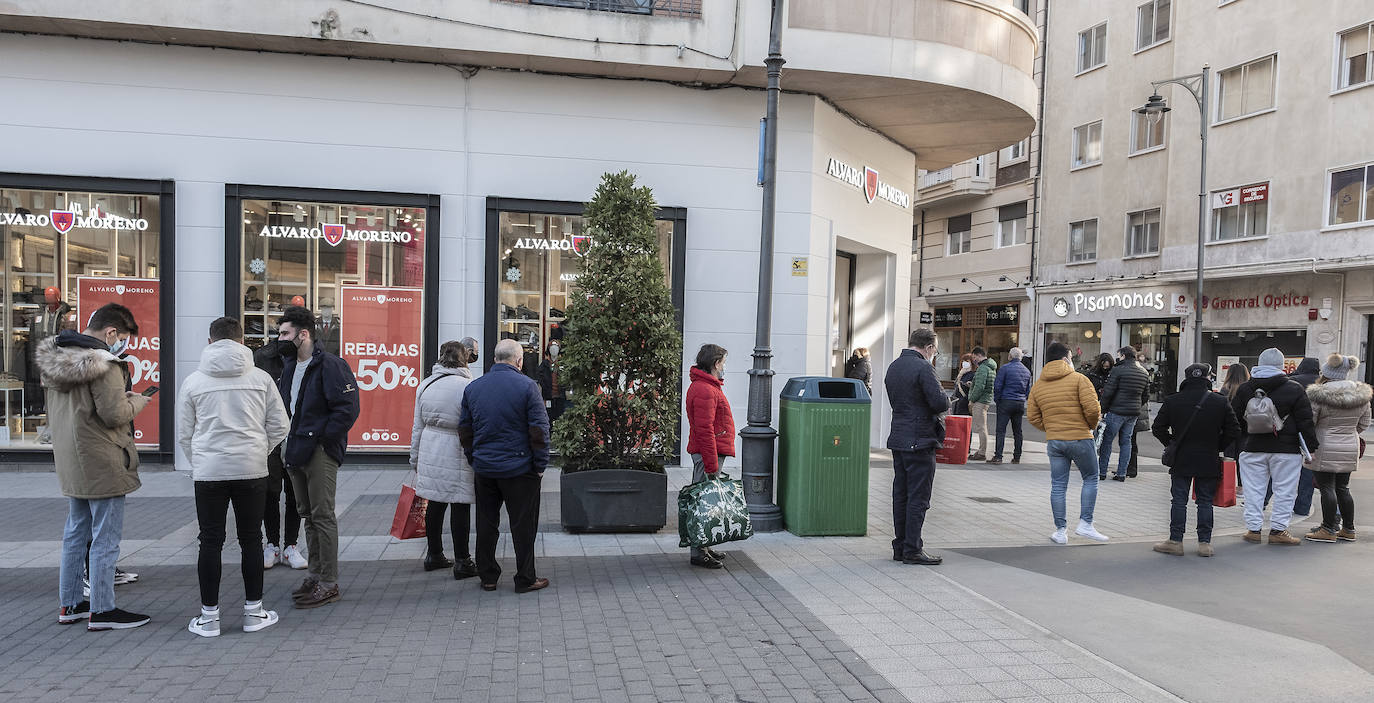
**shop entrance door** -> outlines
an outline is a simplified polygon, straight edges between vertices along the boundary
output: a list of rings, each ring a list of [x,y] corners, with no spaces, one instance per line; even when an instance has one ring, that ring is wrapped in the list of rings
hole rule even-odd
[[[854,274],[856,265],[856,258],[854,254],[837,250],[834,265],[834,292],[832,312],[832,377],[845,377],[845,363],[852,352],[852,323]]]
[[[1124,343],[1134,347],[1145,355],[1144,366],[1151,376],[1150,397],[1153,402],[1162,402],[1163,398],[1176,392],[1178,381],[1178,362],[1181,329],[1176,319],[1163,320],[1138,320],[1121,322],[1120,337]]]

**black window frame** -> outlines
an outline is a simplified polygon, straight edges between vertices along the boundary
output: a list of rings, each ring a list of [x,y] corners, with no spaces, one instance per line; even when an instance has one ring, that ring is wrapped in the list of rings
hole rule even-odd
[[[175,181],[170,179],[137,179],[113,177],[92,177],[0,172],[0,188],[58,191],[103,192],[132,195],[157,196],[159,200],[158,278],[159,282],[159,387],[173,389],[177,388],[176,368],[176,252]],[[176,451],[175,394],[169,393],[164,398],[158,423],[159,441],[157,450],[139,450],[140,464],[173,464]],[[52,449],[0,449],[0,463],[26,463],[47,464],[54,461]]]

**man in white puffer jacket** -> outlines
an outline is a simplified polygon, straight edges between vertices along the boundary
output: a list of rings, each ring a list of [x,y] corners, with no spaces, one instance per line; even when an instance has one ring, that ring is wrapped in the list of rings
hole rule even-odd
[[[290,424],[277,387],[268,374],[254,366],[251,352],[242,342],[244,329],[237,319],[222,316],[210,325],[210,345],[203,351],[198,370],[183,382],[178,399],[178,440],[192,467],[198,520],[200,525],[198,571],[202,605],[200,615],[192,619],[187,629],[198,636],[219,636],[219,585],[228,506],[232,503],[242,556],[241,566],[245,587],[244,632],[255,632],[278,622],[277,612],[264,609],[262,602],[264,564],[261,555],[261,529],[268,472],[264,457],[287,437]]]

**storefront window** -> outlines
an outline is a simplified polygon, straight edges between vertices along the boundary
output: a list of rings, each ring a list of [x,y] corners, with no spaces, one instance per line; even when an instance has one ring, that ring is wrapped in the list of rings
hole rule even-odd
[[[1177,391],[1178,375],[1179,341],[1181,329],[1177,321],[1137,321],[1121,323],[1121,339],[1145,356],[1143,363],[1151,379],[1150,392],[1152,401],[1162,402],[1163,398]]]
[[[584,219],[578,215],[560,215],[520,212],[501,212],[499,216],[499,244],[497,329],[498,339],[515,339],[521,343],[525,354],[522,370],[540,383],[553,420],[561,413],[566,392],[558,386],[556,361],[549,358],[550,343],[563,338],[567,307],[582,270],[582,258],[590,247],[594,235],[584,231]],[[673,221],[659,219],[655,224],[667,285],[672,288]]]
[[[160,199],[154,195],[14,189],[0,189],[0,260],[4,265],[3,307],[5,324],[3,373],[0,377],[5,421],[0,430],[0,449],[50,449],[43,385],[33,359],[39,342],[65,329],[84,330],[84,321],[103,304],[116,301],[132,309],[141,333],[131,340],[127,358],[135,392],[160,383],[159,274]],[[159,441],[159,395],[135,422],[135,440],[140,447],[157,448]]]
[[[416,386],[425,373],[424,321],[429,302],[425,298],[426,208],[254,199],[242,201],[242,244],[239,268],[245,341],[253,349],[276,337],[281,313],[292,304],[308,308],[316,315],[316,339],[325,350],[346,360],[357,378],[361,413],[349,436],[349,449],[394,450],[408,449]]]
[[[1102,332],[1100,323],[1047,323],[1045,327],[1045,347],[1057,342],[1065,344],[1070,351],[1070,361],[1077,371],[1086,372],[1101,351]]]
[[[959,369],[961,356],[976,347],[984,347],[989,357],[1000,365],[1007,363],[1010,349],[1019,345],[1019,324],[1020,307],[1018,303],[941,308],[934,310],[934,324],[940,355],[935,364],[937,379],[953,383]]]
[[[1305,332],[1301,330],[1257,330],[1253,331],[1218,331],[1203,335],[1203,358],[1212,364],[1218,374],[1219,382],[1223,379],[1226,368],[1237,363],[1244,364],[1247,369],[1252,369],[1258,362],[1259,354],[1269,348],[1277,348],[1284,352],[1286,372],[1292,372],[1304,356],[1306,345]]]

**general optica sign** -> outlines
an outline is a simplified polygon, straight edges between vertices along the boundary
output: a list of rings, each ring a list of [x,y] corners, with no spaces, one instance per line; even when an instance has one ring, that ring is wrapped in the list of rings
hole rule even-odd
[[[159,319],[160,280],[155,279],[79,277],[77,281],[77,304],[76,317],[79,329],[85,329],[92,314],[106,303],[118,303],[129,308],[139,329],[139,335],[130,337],[127,352],[124,358],[127,363],[133,392],[141,392],[151,386],[160,386],[160,342]],[[154,448],[159,447],[160,393],[153,396],[145,409],[137,415],[134,421],[134,440],[139,447]]]
[[[359,391],[360,413],[349,434],[349,447],[360,449],[409,449],[416,394],[421,376],[421,348],[423,316],[423,289],[414,288],[378,287],[345,285],[340,287],[340,319],[341,356],[354,371]]]

